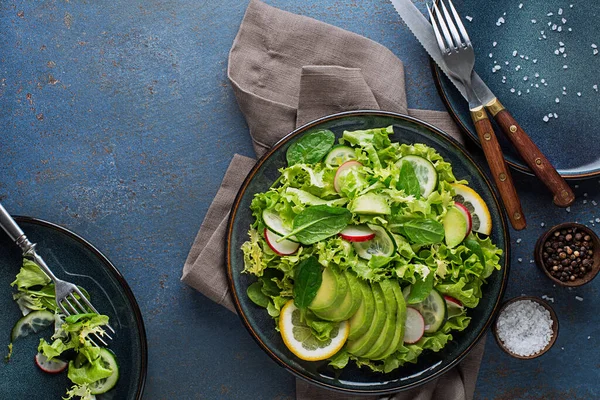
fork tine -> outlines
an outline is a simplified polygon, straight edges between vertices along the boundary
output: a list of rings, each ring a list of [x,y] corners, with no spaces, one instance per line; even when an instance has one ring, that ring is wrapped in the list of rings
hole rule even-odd
[[[427,8],[435,35],[439,47],[442,52],[444,52],[447,48],[443,41],[441,34],[439,30],[435,19],[428,4],[427,3]]]
[[[75,308],[66,297],[63,300],[63,302],[67,304],[72,312],[72,314],[79,314],[80,312],[75,309]],[[61,303],[62,305],[62,302]]]
[[[74,295],[73,293],[70,293],[69,296],[75,303],[79,308],[81,310],[85,311],[85,309],[81,303],[79,301]],[[114,339],[106,332],[103,334],[108,337],[111,341],[112,340]],[[99,339],[102,340],[102,338]]]
[[[452,0],[448,0],[449,5],[452,12],[455,20],[463,38],[463,41],[466,42],[466,46],[471,46],[471,42],[469,36],[465,27],[462,21],[453,4]]]
[[[97,314],[99,314],[99,313],[91,303],[84,295],[78,287],[75,287],[75,291],[79,296],[81,300],[91,311]],[[115,329],[109,324],[105,326],[114,334],[116,333]],[[84,308],[82,307],[82,309],[86,309]]]
[[[437,19],[437,21],[440,26],[443,33],[443,35],[447,43],[450,50],[455,49],[459,46],[455,45],[449,32],[443,17],[437,6],[434,1],[433,5],[434,11],[434,15]]]
[[[454,39],[457,46],[457,47],[461,47],[464,45],[456,27],[456,26],[450,14],[447,9],[443,0],[440,0],[441,5],[444,16],[448,27]]]

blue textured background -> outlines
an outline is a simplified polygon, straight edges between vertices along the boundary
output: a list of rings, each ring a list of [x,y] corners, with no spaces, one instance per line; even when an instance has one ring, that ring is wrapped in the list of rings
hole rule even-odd
[[[243,1],[17,1],[0,3],[0,200],[11,213],[43,218],[74,230],[103,251],[123,273],[137,297],[146,321],[149,346],[149,368],[145,399],[292,399],[294,394],[294,378],[268,358],[251,339],[237,317],[179,282],[183,262],[233,153],[252,155],[249,137],[226,76],[227,55],[247,4]],[[598,212],[591,200],[600,201],[599,184],[596,179],[576,184],[577,203],[569,212],[553,207],[550,195],[534,179],[514,173],[530,228],[513,234],[513,261],[507,297],[523,294],[553,296],[561,325],[559,338],[550,353],[533,361],[517,361],[503,354],[489,336],[476,394],[477,399],[599,398],[600,394],[599,372],[600,306],[595,301],[599,281],[572,291],[553,287],[530,261],[536,238],[551,224],[574,219],[592,226]],[[425,54],[386,0],[267,0],[269,4],[343,27],[384,44],[405,62],[409,107],[442,110]]]

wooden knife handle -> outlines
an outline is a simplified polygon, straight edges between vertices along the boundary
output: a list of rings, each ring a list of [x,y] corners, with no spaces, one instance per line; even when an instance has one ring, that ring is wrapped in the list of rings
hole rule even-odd
[[[489,167],[496,185],[499,191],[508,215],[511,224],[515,230],[523,230],[526,226],[526,222],[518,195],[514,186],[511,175],[506,164],[498,141],[483,105],[471,110],[471,115]]]
[[[499,101],[496,99],[486,105],[487,108],[517,150],[520,155],[533,172],[550,190],[554,196],[553,201],[557,206],[564,207],[570,206],[575,201],[575,196],[572,190],[567,183],[560,175],[536,145]]]

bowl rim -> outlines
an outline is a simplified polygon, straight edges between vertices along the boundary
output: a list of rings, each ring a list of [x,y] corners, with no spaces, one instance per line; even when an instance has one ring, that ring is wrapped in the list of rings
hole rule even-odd
[[[134,316],[138,330],[138,336],[140,343],[140,373],[135,396],[135,400],[142,400],[144,392],[148,368],[148,348],[146,330],[141,310],[131,288],[121,273],[111,261],[99,250],[95,246],[85,239],[69,229],[62,226],[39,218],[19,215],[12,216],[17,222],[24,223],[28,223],[52,229],[59,232],[81,244],[99,259],[120,285],[133,310]]]
[[[497,313],[492,326],[493,335],[497,344],[504,352],[513,357],[519,359],[526,360],[538,358],[552,348],[559,334],[559,323],[557,315],[553,308],[545,301],[539,297],[531,296],[517,296],[505,301],[500,308]],[[553,322],[552,325],[553,336],[548,344],[541,350],[539,352],[529,356],[522,356],[512,352],[503,344],[497,333],[497,322],[500,315],[509,305],[521,300],[528,300],[536,302],[549,311]]]
[[[374,110],[356,110],[337,113],[318,118],[295,129],[278,141],[262,156],[258,160],[244,180],[233,202],[227,225],[225,245],[226,269],[229,290],[231,294],[236,311],[243,324],[257,344],[277,363],[297,377],[309,383],[340,393],[350,394],[379,395],[394,393],[418,387],[430,381],[439,377],[450,370],[466,357],[486,334],[494,319],[500,305],[507,286],[509,276],[511,251],[510,233],[504,209],[497,194],[497,190],[480,166],[467,151],[463,145],[442,130],[422,120],[405,114],[388,111]],[[501,270],[504,274],[501,283],[499,294],[483,327],[467,348],[457,357],[435,373],[420,379],[408,385],[401,387],[382,389],[358,389],[341,387],[319,381],[290,366],[266,345],[251,325],[244,312],[235,288],[231,258],[231,244],[233,232],[233,224],[241,201],[251,180],[267,159],[286,143],[299,135],[320,124],[333,120],[358,116],[375,116],[390,117],[410,122],[423,127],[433,134],[448,142],[461,152],[463,157],[473,165],[490,190],[493,201],[500,212],[499,217],[506,246],[503,250],[504,254],[504,264]]]
[[[550,236],[555,231],[565,228],[575,227],[584,231],[592,237],[592,241],[595,245],[595,249],[600,249],[600,239],[596,233],[590,228],[583,224],[575,222],[564,222],[553,226],[543,233],[536,242],[534,249],[534,257],[536,264],[543,272],[547,277],[557,284],[564,287],[577,287],[582,286],[592,281],[596,276],[600,270],[600,263],[594,263],[591,271],[582,278],[578,278],[574,281],[564,282],[552,276],[545,267],[542,256],[543,250],[543,244]]]

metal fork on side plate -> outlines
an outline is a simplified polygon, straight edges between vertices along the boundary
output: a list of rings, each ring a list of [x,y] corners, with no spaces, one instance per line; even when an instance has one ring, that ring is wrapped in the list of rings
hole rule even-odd
[[[22,230],[0,203],[0,226],[8,235],[21,249],[25,257],[32,259],[55,284],[55,295],[58,308],[67,316],[77,314],[81,314],[91,312],[98,314],[96,309],[75,284],[62,280],[56,277],[42,258],[37,253],[35,248],[36,244],[30,242]],[[104,335],[93,334],[94,338],[105,346],[108,345],[105,338],[112,340],[110,334],[105,331]],[[115,330],[109,325],[105,327],[114,334]],[[95,340],[88,337],[91,343],[98,346]]]
[[[449,75],[462,83],[466,89],[470,112],[474,124],[487,161],[507,211],[510,220],[515,229],[524,229],[526,223],[519,199],[501,149],[486,112],[484,106],[475,93],[472,86],[472,77],[475,60],[474,50],[467,32],[459,16],[450,0],[449,5],[452,12],[451,16],[443,1],[440,0],[443,15],[435,3],[433,4],[434,12],[427,6],[433,28],[443,59],[446,64]]]

